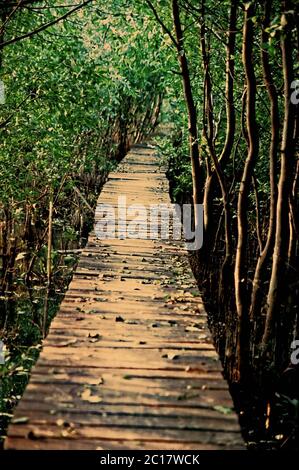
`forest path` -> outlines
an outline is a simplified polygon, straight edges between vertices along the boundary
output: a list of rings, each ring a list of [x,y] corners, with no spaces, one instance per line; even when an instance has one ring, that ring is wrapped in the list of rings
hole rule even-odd
[[[182,244],[176,241],[118,239],[112,240],[97,240],[94,231],[80,257],[78,266],[58,314],[54,320],[37,364],[33,369],[30,382],[16,410],[5,445],[6,449],[180,449],[244,449],[236,413],[230,410],[232,403],[227,384],[221,373],[221,365],[212,343],[207,324],[207,317]],[[151,146],[135,146],[105,184],[98,203],[117,205],[119,195],[126,196],[128,205],[137,203],[145,205],[163,203],[169,204],[168,183],[154,150]]]

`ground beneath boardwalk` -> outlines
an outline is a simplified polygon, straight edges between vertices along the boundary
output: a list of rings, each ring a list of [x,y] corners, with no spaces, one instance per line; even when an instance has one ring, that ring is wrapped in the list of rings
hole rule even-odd
[[[207,324],[207,318],[181,242],[144,239],[140,240],[129,239],[97,240],[94,231],[82,253],[76,272],[57,316],[53,322],[42,352],[25,393],[17,408],[5,445],[6,449],[156,449],[244,449],[237,417],[234,412],[226,381],[222,377],[220,362],[213,346]],[[160,166],[154,149],[149,146],[135,146],[116,172],[112,173],[99,198],[99,204],[118,205],[118,196],[126,196],[127,205],[169,203],[168,186],[164,170]],[[96,221],[102,220],[98,210]]]

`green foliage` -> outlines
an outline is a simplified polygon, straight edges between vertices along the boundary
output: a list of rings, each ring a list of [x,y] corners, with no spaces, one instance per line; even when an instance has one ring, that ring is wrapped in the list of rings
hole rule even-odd
[[[100,190],[108,173],[124,155],[130,145],[144,137],[152,129],[152,121],[157,103],[165,91],[165,76],[169,52],[161,43],[160,29],[149,15],[140,15],[140,11],[125,0],[108,0],[104,6],[100,2],[96,2],[38,34],[8,46],[2,51],[0,77],[5,86],[6,102],[1,108],[0,129],[0,250],[0,337],[5,339],[7,350],[5,366],[0,366],[0,435],[3,430],[11,412],[21,395],[26,384],[31,366],[35,362],[42,337],[41,320],[44,312],[46,291],[43,286],[47,275],[47,239],[49,198],[54,193],[54,245],[51,255],[53,284],[49,299],[48,322],[54,316],[77,258],[71,254],[61,258],[58,248],[78,247],[78,239],[86,236],[92,216],[83,199],[93,208]],[[64,13],[73,2],[52,0],[46,3],[53,8],[21,8],[16,10],[5,24],[4,41],[34,30]]]

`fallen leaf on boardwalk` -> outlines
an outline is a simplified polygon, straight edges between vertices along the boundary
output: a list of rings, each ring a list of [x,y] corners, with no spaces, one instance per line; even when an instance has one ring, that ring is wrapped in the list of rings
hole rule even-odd
[[[179,359],[180,356],[174,353],[165,353],[167,354],[163,354],[162,357],[162,358],[166,358],[170,360],[175,360]]]
[[[157,300],[161,301],[165,299],[160,295],[154,294],[156,295],[154,295],[150,298],[153,300]]]
[[[104,380],[101,376],[99,379],[95,377],[96,378],[86,378],[85,381],[86,385],[92,386],[96,386],[104,384]]]
[[[196,291],[192,291],[190,292],[193,297],[199,297],[200,295],[200,293]]]
[[[32,430],[28,432],[27,437],[28,439],[33,440],[37,440],[45,438],[46,437],[40,436],[34,431]]]
[[[112,275],[106,274],[105,274],[98,275],[100,276],[98,277],[104,281],[108,280],[107,281],[114,279],[113,278],[115,277]]]
[[[179,306],[181,307],[178,309],[183,310],[185,311],[189,309],[189,305],[182,305],[184,306]]]
[[[202,325],[196,324],[193,325],[185,328],[185,331],[190,332],[198,331],[198,330],[202,328]]]
[[[209,336],[206,334],[199,334],[198,337],[198,339],[203,340],[209,339]]]
[[[16,418],[12,420],[12,424],[25,424],[29,422],[29,418],[27,417],[19,417],[21,418]]]
[[[100,338],[101,340],[101,335],[98,333],[88,333],[88,338],[92,339],[96,339],[98,341]]]
[[[56,425],[60,427],[64,427],[66,428],[71,427],[71,424],[67,422],[62,419],[58,419],[56,422]]]
[[[155,328],[157,327],[161,328],[159,327],[169,327],[169,321],[165,321],[161,320],[163,321],[151,323],[153,324],[151,326]]]
[[[70,427],[67,428],[61,431],[61,436],[64,437],[70,437],[68,436],[72,435],[76,433],[76,430],[74,428]]]
[[[102,398],[96,395],[92,395],[92,393],[90,389],[85,389],[81,394],[81,398],[85,401],[87,401],[91,403],[100,403],[102,400]]]
[[[223,414],[227,415],[232,413],[234,411],[229,407],[228,407],[220,405],[213,406],[214,410],[218,411]]]
[[[77,343],[77,339],[73,339],[65,342],[59,343],[55,346],[60,347],[67,347],[73,345]]]
[[[115,319],[116,322],[124,322],[124,321],[123,317],[119,316],[118,315]]]
[[[139,322],[135,320],[125,320],[125,322],[126,324],[135,325],[139,324]]]
[[[174,353],[168,353],[168,357],[170,360],[174,360],[179,359],[180,356]]]
[[[91,343],[95,343],[98,342],[100,338],[91,338],[93,339],[89,339],[90,344]],[[88,356],[91,357],[92,357],[92,355]]]
[[[69,380],[69,375],[62,373],[57,373],[59,374],[54,374],[53,376],[55,379],[56,380],[66,381]]]
[[[186,393],[178,396],[177,399],[179,401],[194,399],[199,397],[199,394],[194,392],[192,393]]]

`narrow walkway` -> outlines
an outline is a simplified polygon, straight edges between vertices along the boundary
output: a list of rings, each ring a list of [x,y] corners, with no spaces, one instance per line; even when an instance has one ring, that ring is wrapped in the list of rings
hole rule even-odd
[[[25,393],[17,408],[5,445],[6,449],[198,449],[244,449],[237,417],[231,409],[232,402],[227,385],[221,374],[221,366],[209,334],[206,315],[181,242],[166,242],[159,240],[98,240],[92,232],[87,246],[82,253],[78,267],[51,330]],[[128,204],[169,203],[168,185],[164,172],[160,169],[153,148],[139,146],[132,150],[104,187],[98,202],[117,205],[118,195],[126,195]]]

